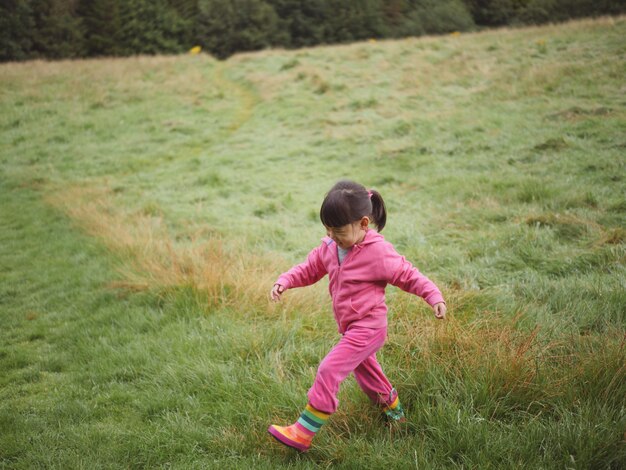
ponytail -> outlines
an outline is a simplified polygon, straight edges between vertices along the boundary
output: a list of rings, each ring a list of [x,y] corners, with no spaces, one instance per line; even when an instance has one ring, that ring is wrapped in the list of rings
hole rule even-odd
[[[371,215],[373,222],[376,225],[378,233],[382,231],[386,223],[386,217],[387,217],[385,204],[383,199],[379,192],[375,190],[368,190],[371,195],[370,199],[372,204],[372,211]]]

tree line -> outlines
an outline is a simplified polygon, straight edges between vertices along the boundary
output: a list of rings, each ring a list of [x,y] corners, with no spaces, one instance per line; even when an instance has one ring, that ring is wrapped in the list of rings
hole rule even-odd
[[[37,58],[51,59],[179,53],[198,45],[218,58],[226,58],[235,53],[272,47],[290,48],[355,41],[373,38],[394,38],[474,30],[483,27],[558,22],[573,18],[626,13],[626,0],[0,0],[0,61],[27,60]]]

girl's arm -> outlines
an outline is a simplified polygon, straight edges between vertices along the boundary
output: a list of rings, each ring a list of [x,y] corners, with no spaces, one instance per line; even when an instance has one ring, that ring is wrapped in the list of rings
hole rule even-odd
[[[393,285],[398,287],[405,291],[422,297],[435,311],[436,316],[439,318],[445,317],[445,301],[441,292],[435,284],[429,278],[424,275],[406,259],[391,248],[392,252],[387,252],[385,258],[385,264],[388,274],[388,282]],[[435,308],[439,304],[443,304],[443,310],[439,307]]]
[[[278,301],[283,292],[287,289],[307,286],[315,283],[328,273],[321,259],[321,251],[326,245],[322,245],[311,251],[307,257],[306,261],[293,267],[288,271],[280,275],[275,283],[271,293],[272,300]]]

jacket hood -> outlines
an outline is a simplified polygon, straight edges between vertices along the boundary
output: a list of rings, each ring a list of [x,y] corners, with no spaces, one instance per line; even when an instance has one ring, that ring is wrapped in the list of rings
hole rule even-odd
[[[363,241],[359,243],[354,245],[353,248],[358,248],[375,243],[384,241],[384,237],[375,230],[370,228],[367,231]],[[325,237],[321,240],[329,246],[335,242],[329,237]]]

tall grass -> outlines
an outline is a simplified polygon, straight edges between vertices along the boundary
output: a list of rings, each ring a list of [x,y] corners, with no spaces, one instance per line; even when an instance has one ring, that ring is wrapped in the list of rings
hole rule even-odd
[[[268,256],[261,256],[247,252],[241,243],[226,244],[221,238],[212,234],[188,232],[183,240],[175,240],[169,233],[161,215],[148,213],[122,214],[112,205],[113,193],[105,188],[71,187],[56,191],[46,198],[48,202],[66,213],[87,233],[101,240],[113,253],[118,260],[118,272],[121,278],[108,284],[113,288],[134,291],[152,291],[156,293],[188,288],[195,293],[199,308],[210,309],[228,307],[243,311],[258,311],[271,312],[275,310],[268,302],[268,290],[281,268],[277,261]],[[303,309],[316,303],[311,292],[302,291],[286,300],[283,310],[287,313]]]
[[[160,57],[1,65],[0,108],[0,322],[0,465],[4,468],[60,467],[305,468],[335,465],[348,468],[621,468],[626,463],[626,332],[624,164],[623,18],[606,18],[538,28],[506,29],[467,35],[240,54],[221,64],[207,57]],[[408,411],[407,425],[388,428],[351,378],[341,387],[339,408],[305,457],[275,446],[265,432],[269,423],[293,421],[303,404],[318,363],[337,339],[324,281],[308,289],[289,291],[281,304],[271,304],[266,296],[276,275],[303,258],[324,234],[316,213],[323,193],[341,176],[357,179],[382,191],[390,212],[385,237],[444,289],[450,318],[436,323],[426,304],[389,287],[390,337],[379,357]]]

